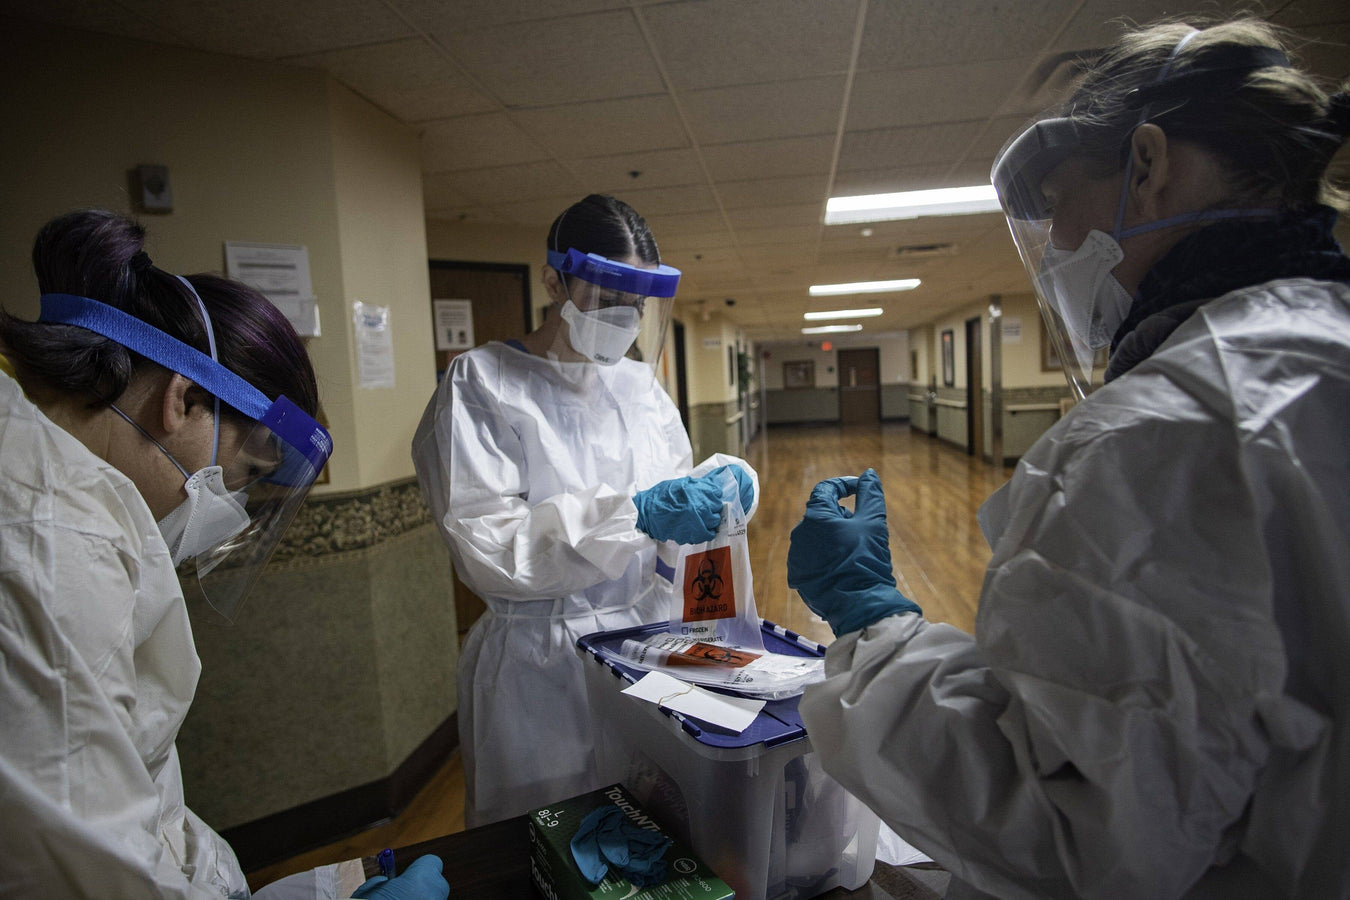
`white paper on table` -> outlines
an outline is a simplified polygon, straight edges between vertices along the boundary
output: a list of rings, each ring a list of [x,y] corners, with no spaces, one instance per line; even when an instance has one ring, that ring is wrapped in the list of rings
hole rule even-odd
[[[395,387],[395,370],[389,307],[355,301],[353,305],[353,318],[356,336],[359,387],[366,389]]]
[[[647,701],[735,733],[741,733],[752,723],[765,704],[764,700],[729,696],[708,691],[660,672],[652,671],[626,689],[622,693]]]

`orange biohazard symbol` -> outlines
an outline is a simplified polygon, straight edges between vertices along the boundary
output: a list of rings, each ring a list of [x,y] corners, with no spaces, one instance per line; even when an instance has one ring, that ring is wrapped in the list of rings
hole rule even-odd
[[[734,580],[731,575],[731,547],[724,546],[689,555],[685,560],[683,591],[684,605],[684,622],[734,617],[736,613],[736,603]]]

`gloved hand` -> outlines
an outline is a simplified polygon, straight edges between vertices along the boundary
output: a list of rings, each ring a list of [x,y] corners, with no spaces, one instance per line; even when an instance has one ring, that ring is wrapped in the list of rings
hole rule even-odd
[[[753,479],[740,465],[729,464],[717,467],[703,477],[719,484],[721,473],[730,469],[737,481],[739,489],[739,497],[743,512],[748,514],[755,500]]]
[[[813,489],[801,522],[791,531],[788,559],[788,585],[798,591],[806,605],[828,622],[836,636],[860,629],[893,614],[910,611],[922,613],[920,607],[897,591],[890,554],[884,495],[878,474],[870,467],[858,478],[835,478],[822,481]],[[856,493],[855,511],[842,508],[838,501]]]
[[[361,900],[447,900],[450,886],[442,875],[443,861],[437,856],[429,854],[418,858],[400,874],[390,880],[382,875],[373,877],[360,886],[352,896]]]
[[[634,501],[638,511],[637,528],[658,540],[672,540],[682,544],[704,543],[714,537],[721,521],[723,505],[721,484],[714,480],[686,476],[661,482],[635,494]]]
[[[641,828],[631,823],[621,809],[614,805],[605,805],[594,810],[583,818],[570,843],[572,855],[582,874],[593,885],[599,884],[613,867],[616,873],[638,887],[658,884],[665,880],[667,864],[663,856],[673,840],[661,834]]]

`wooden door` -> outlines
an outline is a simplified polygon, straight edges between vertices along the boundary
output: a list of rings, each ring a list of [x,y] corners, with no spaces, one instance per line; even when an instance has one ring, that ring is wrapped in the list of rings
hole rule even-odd
[[[984,454],[982,385],[983,381],[980,318],[976,317],[966,321],[967,435],[967,453],[982,458]]]
[[[531,330],[531,303],[528,266],[521,265],[432,260],[429,264],[433,320],[436,300],[467,300],[471,301],[473,340],[474,345],[520,338]],[[486,608],[484,602],[465,585],[455,572],[455,602],[460,641]],[[464,350],[436,350],[437,381],[443,377],[452,359]],[[434,328],[429,338],[435,340]]]
[[[857,425],[876,424],[880,423],[879,350],[875,348],[843,349],[838,351],[838,361],[840,404],[840,424],[845,425]]]

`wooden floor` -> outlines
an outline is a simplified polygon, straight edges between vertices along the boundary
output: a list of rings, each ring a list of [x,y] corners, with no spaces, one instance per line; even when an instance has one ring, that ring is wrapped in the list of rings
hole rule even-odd
[[[748,531],[757,607],[761,616],[826,644],[832,639],[828,626],[809,611],[786,585],[786,563],[790,532],[800,518],[811,488],[820,480],[840,475],[858,475],[869,465],[879,471],[886,494],[892,556],[899,589],[924,609],[926,617],[972,631],[983,573],[990,556],[974,516],[982,501],[1011,475],[1011,469],[987,466],[953,447],[912,431],[905,423],[878,426],[772,428],[752,442],[746,455],[759,474],[762,497]],[[463,768],[457,752],[396,820],[248,875],[253,890],[283,875],[463,830]]]

